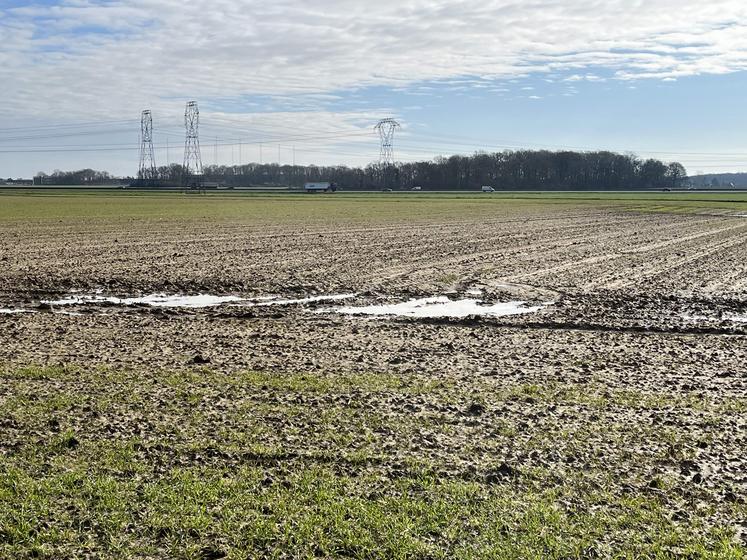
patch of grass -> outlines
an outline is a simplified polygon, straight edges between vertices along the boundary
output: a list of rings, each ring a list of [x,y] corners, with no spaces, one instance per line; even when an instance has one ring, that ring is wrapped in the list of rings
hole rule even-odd
[[[248,371],[231,378],[230,382],[234,384],[245,383],[252,386],[279,391],[287,391],[303,393],[346,393],[352,391],[396,391],[406,393],[424,393],[435,391],[444,384],[429,380],[413,380],[390,374],[374,372],[362,374],[358,373],[349,373],[337,375],[323,374],[318,375],[303,373],[295,374]]]
[[[0,396],[0,557],[211,558],[341,557],[422,559],[447,558],[744,558],[744,549],[734,541],[730,525],[712,520],[740,519],[747,511],[741,503],[699,502],[702,507],[692,509],[693,494],[673,475],[657,471],[658,467],[692,459],[695,442],[687,430],[643,424],[607,423],[603,418],[575,423],[536,420],[534,427],[522,421],[555,405],[574,413],[590,408],[595,412],[617,407],[662,406],[662,396],[648,402],[636,393],[602,393],[602,387],[524,384],[500,391],[477,378],[466,385],[390,374],[282,374],[266,372],[224,373],[205,368],[158,372],[78,368],[4,369]],[[654,444],[648,451],[634,447],[641,439]],[[581,457],[584,469],[564,461]],[[675,517],[672,512],[686,509],[689,515]],[[520,410],[519,415],[507,416],[512,406]],[[472,414],[468,403],[483,405]],[[540,462],[524,460],[536,452]]]
[[[333,196],[310,196],[301,194],[211,193],[206,196],[186,196],[180,193],[109,191],[93,190],[88,192],[71,190],[45,191],[0,190],[0,221],[49,220],[93,223],[98,222],[177,221],[182,225],[191,222],[226,222],[248,224],[277,224],[297,222],[302,215],[304,223],[405,223],[427,218],[459,219],[516,214],[529,210],[553,212],[563,207],[610,207],[646,212],[693,212],[703,210],[747,210],[747,192],[722,193],[650,192],[500,192],[487,196],[477,192],[451,193],[399,193],[383,196],[377,193],[338,193]]]
[[[619,497],[600,489],[583,496],[585,502],[569,505],[565,493],[501,484],[491,487],[460,481],[443,482],[433,475],[408,476],[394,480],[345,476],[320,466],[281,475],[252,466],[228,470],[195,467],[176,468],[159,477],[147,479],[117,477],[98,472],[96,463],[49,475],[41,480],[2,462],[0,469],[0,551],[6,557],[34,556],[48,558],[79,555],[87,552],[103,556],[200,558],[225,555],[230,558],[275,557],[291,553],[295,557],[410,558],[575,558],[603,556],[662,558],[689,557],[740,558],[743,552],[721,531],[675,525],[657,497]]]
[[[681,394],[648,392],[631,389],[611,389],[601,379],[591,383],[580,385],[572,385],[546,382],[542,386],[533,383],[516,385],[501,394],[501,398],[512,400],[559,402],[570,404],[580,404],[601,409],[618,407],[636,410],[669,410],[677,408],[698,411],[708,411],[716,415],[747,412],[747,397],[727,397],[716,400],[701,393],[689,393]]]
[[[0,368],[0,377],[7,379],[48,380],[54,379],[58,380],[69,379],[77,375],[81,372],[81,368],[73,365],[62,364],[55,366],[32,366],[17,368],[12,368],[6,367]]]

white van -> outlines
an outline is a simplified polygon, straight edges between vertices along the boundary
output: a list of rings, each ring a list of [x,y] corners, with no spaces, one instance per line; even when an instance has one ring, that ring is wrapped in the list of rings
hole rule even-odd
[[[495,189],[491,186],[482,186],[481,189],[482,192],[491,193],[495,191]]]

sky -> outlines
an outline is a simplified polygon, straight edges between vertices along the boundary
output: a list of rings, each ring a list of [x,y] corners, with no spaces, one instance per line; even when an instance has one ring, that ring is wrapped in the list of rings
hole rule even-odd
[[[509,149],[606,149],[683,163],[690,174],[747,171],[747,3],[742,0],[479,0],[313,0],[189,0],[45,0],[24,2],[0,0],[0,177],[30,177],[36,173],[89,167],[125,176],[137,173],[141,110],[151,109],[157,164],[182,163],[185,102],[195,99],[199,106],[203,164],[277,163],[366,165],[379,159],[379,139],[373,126],[384,117],[400,122],[394,141],[395,160],[426,160],[437,156]]]

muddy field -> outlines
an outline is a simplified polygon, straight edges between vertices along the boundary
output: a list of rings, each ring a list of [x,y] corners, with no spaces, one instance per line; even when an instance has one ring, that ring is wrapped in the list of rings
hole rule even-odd
[[[26,217],[8,210],[0,223],[0,552],[15,555],[118,557],[517,557],[744,557],[747,530],[747,203],[662,205],[654,202],[396,198],[285,199],[185,200],[176,196],[160,199],[39,197]],[[341,314],[340,308],[389,305],[431,297],[473,301],[473,309],[516,301],[516,314],[470,314],[415,316]],[[235,296],[221,305],[190,308],[121,300],[155,294]]]

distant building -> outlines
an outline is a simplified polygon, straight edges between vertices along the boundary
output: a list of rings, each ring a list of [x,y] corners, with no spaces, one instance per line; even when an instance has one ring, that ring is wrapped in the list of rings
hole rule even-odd
[[[325,182],[309,182],[304,184],[304,191],[308,193],[325,192],[334,192],[338,189],[335,183]]]
[[[4,180],[0,178],[0,185],[10,185],[27,186],[31,186],[35,183],[30,179],[16,179],[8,178]]]

